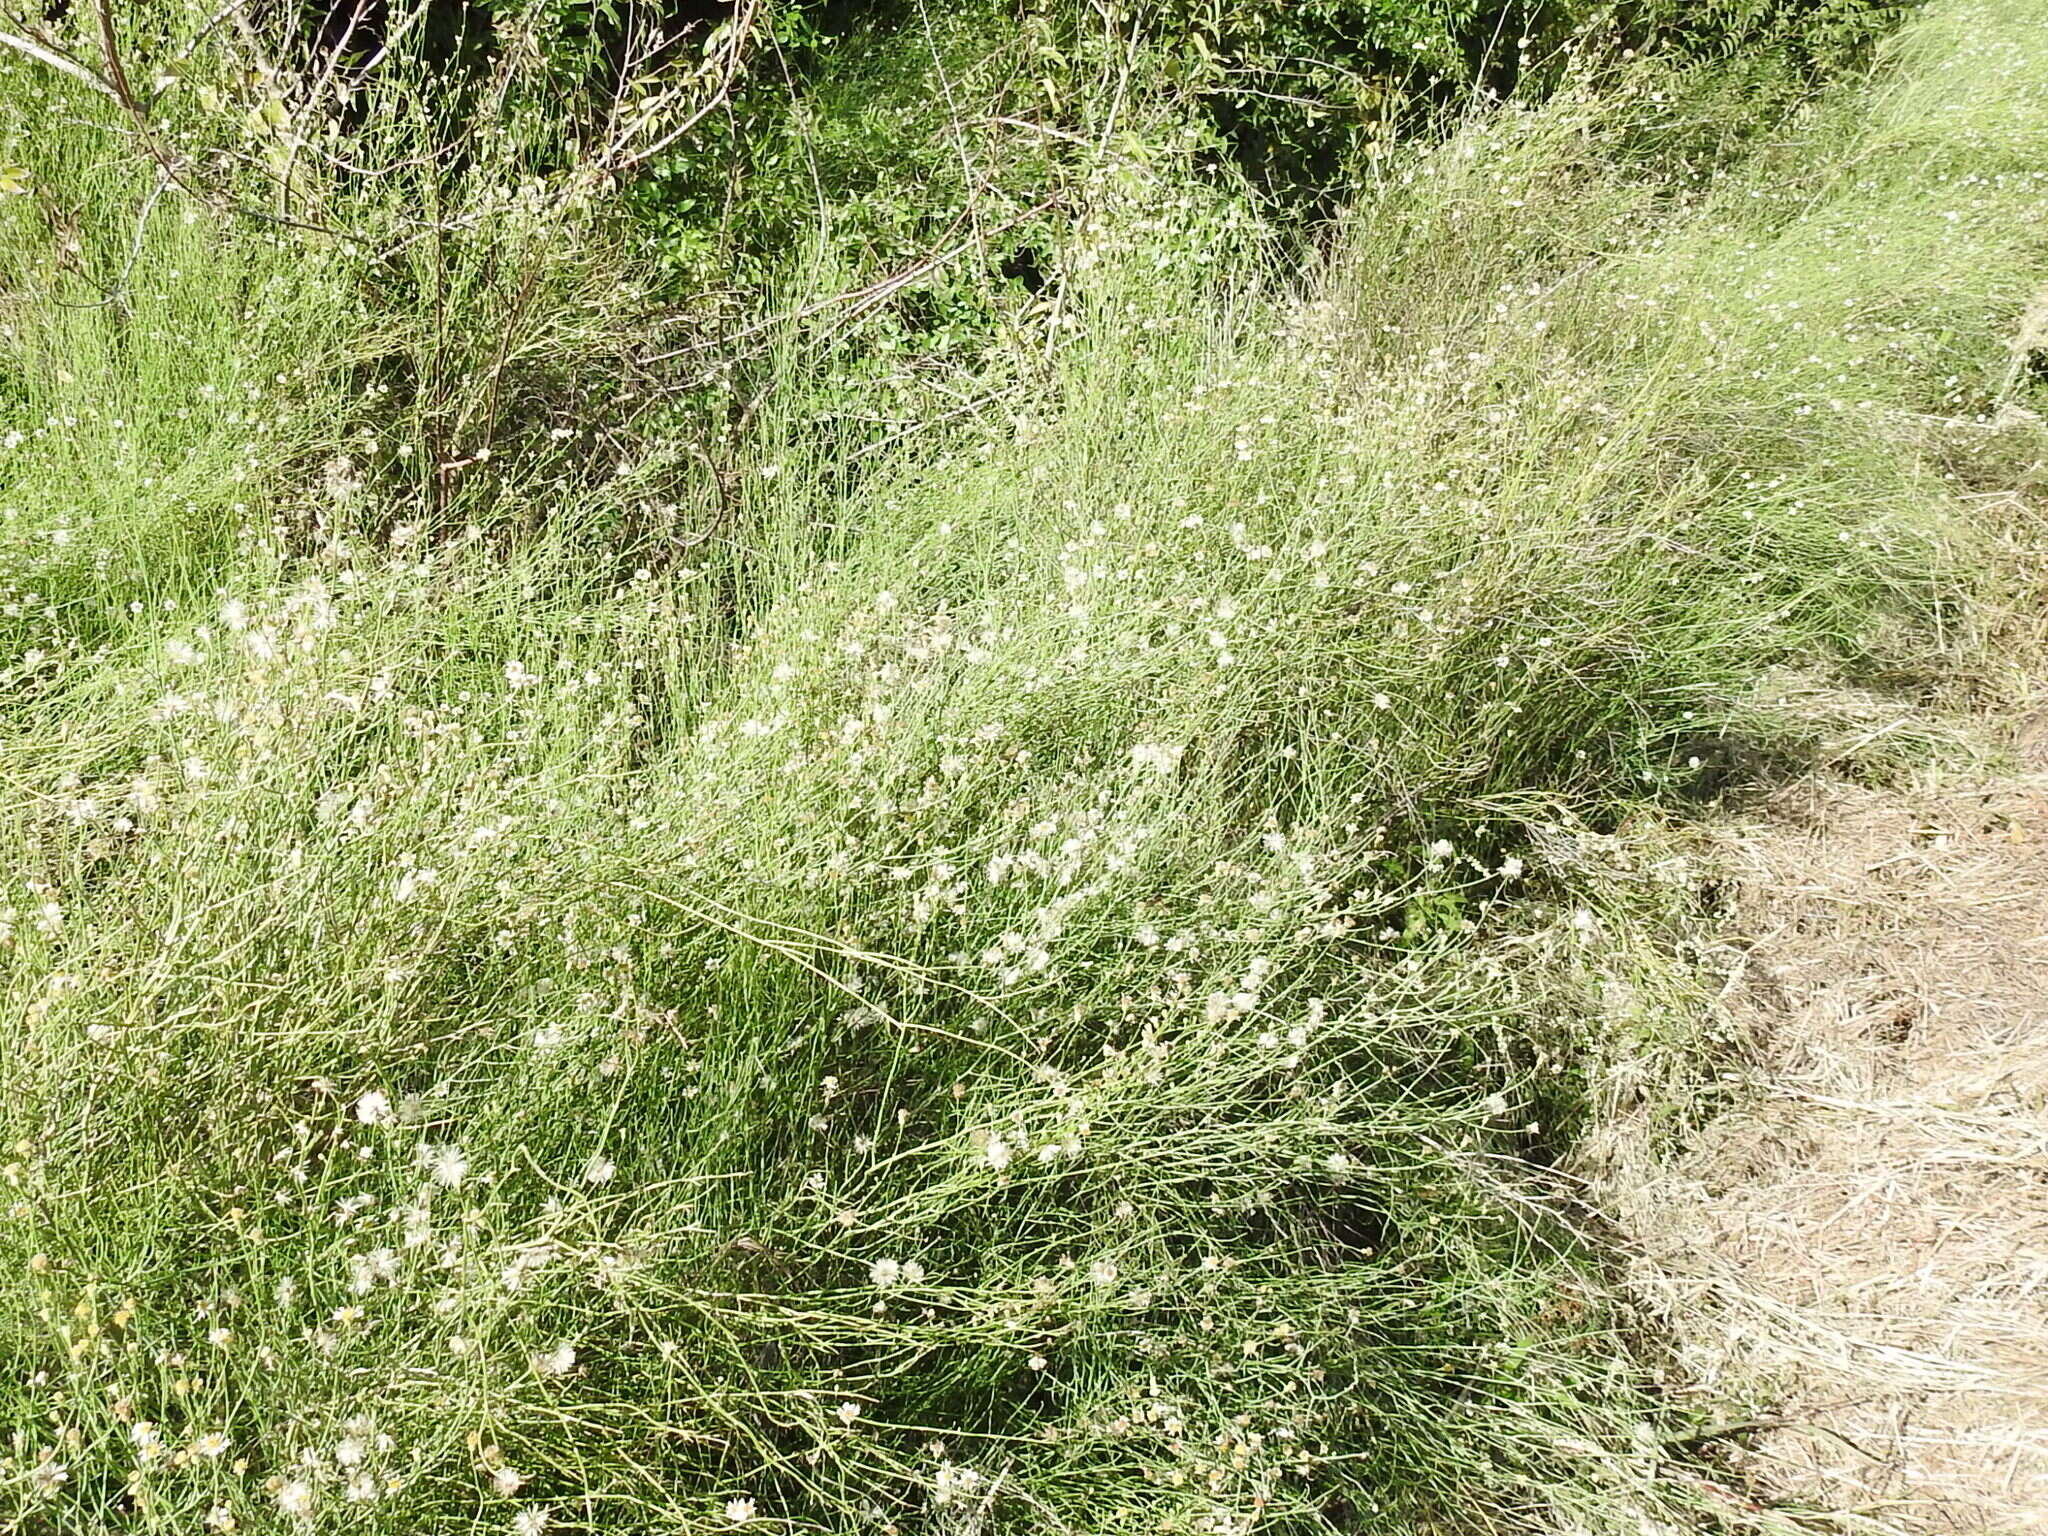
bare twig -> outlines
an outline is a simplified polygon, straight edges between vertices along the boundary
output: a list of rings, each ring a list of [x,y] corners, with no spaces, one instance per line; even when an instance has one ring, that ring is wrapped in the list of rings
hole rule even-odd
[[[0,28],[0,44],[65,75],[114,100],[120,99],[113,85],[103,76],[64,51],[20,33]]]
[[[118,42],[111,0],[98,0],[95,9],[109,92],[130,118],[139,141],[167,179],[194,199],[217,209],[274,224],[345,239],[355,239],[347,231],[270,212],[244,204],[226,194],[212,192],[193,183],[186,175],[184,163],[159,142],[148,107],[134,90],[127,73]]]
[[[127,257],[112,286],[102,289],[102,297],[89,304],[70,304],[53,296],[53,300],[70,308],[97,309],[124,303],[128,281],[141,255],[147,226],[158,201],[170,184],[169,179],[160,172],[146,196],[137,214],[135,227]]]
[[[943,268],[991,238],[1019,226],[1058,205],[1062,199],[1057,195],[1043,199],[999,226],[938,251],[883,279],[770,317],[732,333],[656,354],[641,361],[649,363],[672,360],[724,346],[824,312],[844,308],[849,322],[859,318],[908,285]],[[957,216],[948,232],[958,228],[964,219]]]

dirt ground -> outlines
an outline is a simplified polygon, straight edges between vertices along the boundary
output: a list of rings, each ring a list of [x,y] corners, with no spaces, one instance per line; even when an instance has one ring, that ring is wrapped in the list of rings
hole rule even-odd
[[[1725,1009],[1750,1046],[1731,1105],[1626,1203],[1659,1309],[1678,1322],[1682,1374],[1759,1406],[1756,1425],[1721,1439],[1731,1474],[1802,1529],[1870,1533],[2048,1533],[2048,714],[2038,682],[2027,683],[2018,712],[1985,724],[2000,736],[1998,769],[1929,771],[1909,788],[1870,788],[1824,773],[1734,812],[1710,832],[1707,859],[1732,890]]]

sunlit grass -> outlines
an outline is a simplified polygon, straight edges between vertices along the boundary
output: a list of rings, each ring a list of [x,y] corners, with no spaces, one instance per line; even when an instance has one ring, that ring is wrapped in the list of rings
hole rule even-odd
[[[160,335],[118,310],[60,314],[47,287],[10,300],[0,540],[11,653],[0,657],[0,1145],[0,1519],[29,1530],[1162,1532],[1692,1529],[1694,1493],[1658,1450],[1675,1419],[1602,1244],[1555,1177],[1613,1053],[1683,1050],[1689,1019],[1618,1001],[1634,944],[1668,897],[1568,853],[1638,803],[1686,790],[1705,743],[1775,729],[1751,690],[1784,663],[1860,679],[1940,658],[1984,573],[1902,418],[1989,406],[2007,367],[2000,331],[2042,273],[2048,29],[2017,3],[1940,8],[1910,37],[1867,130],[1823,119],[1702,194],[1603,161],[1634,107],[1597,97],[1493,115],[1399,166],[1304,293],[1214,268],[1144,183],[1075,235],[1074,329],[1004,435],[937,433],[867,467],[853,490],[765,419],[729,524],[686,552],[608,547],[605,490],[532,472],[560,504],[502,499],[475,535],[435,521],[364,397],[337,273],[168,210],[146,234],[135,291],[167,293]],[[41,226],[7,207],[5,271],[33,272]]]

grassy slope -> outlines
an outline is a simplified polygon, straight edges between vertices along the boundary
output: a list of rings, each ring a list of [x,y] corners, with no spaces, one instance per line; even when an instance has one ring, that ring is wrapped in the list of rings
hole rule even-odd
[[[10,300],[5,361],[23,434],[0,463],[7,616],[0,837],[8,879],[0,1111],[9,1185],[0,1248],[0,1518],[32,1531],[293,1528],[280,1500],[333,1530],[501,1530],[527,1506],[573,1531],[709,1531],[742,1499],[774,1530],[1063,1531],[1636,1528],[1689,1498],[1641,1449],[1661,1429],[1603,1265],[1517,1150],[1557,1144],[1589,1099],[1599,955],[1631,919],[1540,848],[1680,781],[1697,742],[1760,720],[1746,692],[1781,662],[1883,676],[1938,650],[1969,588],[1967,542],[1900,423],[2004,383],[1999,329],[2040,279],[2048,28],[2014,0],[1941,6],[1905,40],[1889,82],[1703,194],[1625,169],[1658,105],[1574,102],[1487,120],[1393,178],[1312,300],[1280,302],[1197,269],[1171,229],[1107,209],[1052,399],[1014,440],[902,458],[839,503],[797,452],[762,454],[731,550],[628,580],[574,531],[394,549],[343,474],[302,485],[333,407],[295,380],[350,345],[318,266],[198,220],[153,223],[125,314]],[[48,235],[18,206],[4,234],[12,282],[25,283]]]

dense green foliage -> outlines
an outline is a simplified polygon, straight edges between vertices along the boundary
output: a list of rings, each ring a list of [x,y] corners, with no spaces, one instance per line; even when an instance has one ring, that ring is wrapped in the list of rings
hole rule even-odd
[[[1761,126],[1727,105],[1719,67],[1591,47],[1526,103],[1478,104],[1358,163],[1359,200],[1315,251],[1220,153],[1254,140],[1208,113],[1258,59],[1330,42],[1322,98],[1412,43],[1471,85],[1484,8],[1234,8],[1233,33],[1169,5],[1142,32],[1117,11],[773,9],[629,89],[609,20],[547,8],[433,36],[329,96],[200,10],[122,35],[144,110],[40,63],[1,58],[0,457],[0,1525],[37,1536],[105,1531],[1039,1533],[1641,1532],[1709,1529],[1717,1504],[1678,1448],[1695,1422],[1570,1171],[1580,1130],[1700,1048],[1686,977],[1658,947],[1683,893],[1613,836],[1628,814],[1687,795],[1717,743],[1795,748],[1807,729],[1758,694],[1776,668],[1881,684],[1957,648],[1984,571],[1928,420],[1995,419],[2016,388],[2004,336],[2048,265],[2048,25],[2020,0],[1948,0],[1899,38],[1874,76]],[[1731,10],[1754,42],[1791,13]]]

